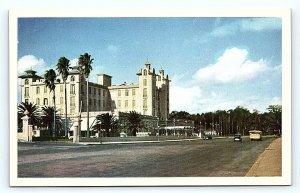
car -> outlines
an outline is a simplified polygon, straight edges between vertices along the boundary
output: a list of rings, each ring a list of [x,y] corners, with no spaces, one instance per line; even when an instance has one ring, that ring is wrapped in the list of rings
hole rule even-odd
[[[250,133],[249,137],[251,141],[256,140],[260,140],[258,141],[262,140],[262,131],[258,130],[251,130],[250,132],[249,130],[249,135]]]
[[[234,142],[238,141],[241,142],[242,142],[242,139],[241,134],[235,134],[234,137]]]
[[[212,136],[210,135],[205,135],[203,139],[206,140],[212,140]]]

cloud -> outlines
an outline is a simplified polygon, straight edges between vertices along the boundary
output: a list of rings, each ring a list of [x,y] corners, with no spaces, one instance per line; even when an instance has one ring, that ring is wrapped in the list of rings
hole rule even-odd
[[[32,55],[24,55],[26,56],[22,56],[18,61],[18,73],[22,73],[26,70],[30,69],[31,68],[39,72],[45,68],[45,61],[41,58],[37,58],[36,56]]]
[[[271,105],[281,105],[282,103],[282,99],[283,98],[276,96],[272,98],[270,104]]]
[[[244,32],[255,32],[273,30],[280,30],[282,26],[281,21],[281,19],[277,18],[251,18],[235,19],[230,22],[224,23],[221,19],[217,18],[215,22],[215,28],[214,28],[210,31],[206,33],[197,35],[189,39],[185,39],[184,41],[184,45],[187,45],[191,43],[196,43],[203,44],[215,40],[215,38],[222,38],[227,36],[236,35],[237,33]]]
[[[263,59],[261,59],[254,61],[249,58],[249,54],[247,50],[234,47],[226,50],[224,52],[213,64],[209,64],[204,67],[199,69],[191,77],[187,74],[176,74],[172,76],[172,80],[170,88],[170,111],[186,111],[192,113],[199,113],[220,110],[227,110],[236,108],[238,106],[242,106],[251,110],[257,109],[261,112],[265,112],[269,104],[281,104],[281,97],[257,96],[253,92],[253,95],[233,95],[226,93],[228,92],[223,93],[220,91],[219,86],[224,86],[230,90],[230,86],[226,87],[228,85],[237,81],[251,80],[263,72],[269,72],[276,76],[272,71],[281,69],[281,65],[273,66],[267,61]],[[264,79],[261,84],[270,84],[270,79]],[[210,83],[218,83],[215,87],[211,87]]]
[[[249,19],[244,19],[240,20],[237,24],[241,31],[257,31],[268,30],[272,30],[281,29],[282,25],[281,19],[277,18],[253,18]]]
[[[201,98],[202,94],[202,92],[200,88],[198,86],[188,87],[172,86],[171,84],[170,91],[171,111],[175,110],[178,111],[185,111],[192,112],[198,109],[197,105],[196,105],[199,98]]]
[[[255,77],[258,73],[266,71],[268,69],[268,65],[266,61],[262,59],[256,61],[252,61],[248,59],[248,51],[244,49],[235,48],[235,47],[226,50],[221,57],[220,56],[215,64],[210,64],[204,68],[200,68],[193,76],[193,79],[196,81],[204,82],[225,83],[242,80],[246,80]]]

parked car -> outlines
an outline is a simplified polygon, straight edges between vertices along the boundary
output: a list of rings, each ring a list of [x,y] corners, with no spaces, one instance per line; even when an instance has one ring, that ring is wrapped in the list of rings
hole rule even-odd
[[[241,142],[242,142],[242,139],[241,134],[235,134],[234,137],[234,142],[238,141]]]
[[[210,135],[205,135],[203,139],[206,140],[212,140],[212,136]]]

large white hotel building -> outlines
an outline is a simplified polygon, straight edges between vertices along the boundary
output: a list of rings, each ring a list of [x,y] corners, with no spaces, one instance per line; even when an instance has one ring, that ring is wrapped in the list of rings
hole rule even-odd
[[[104,74],[97,74],[97,83],[89,82],[89,105],[90,117],[92,118],[104,112],[109,112],[114,114],[118,114],[118,112],[124,112],[135,111],[141,114],[156,117],[160,120],[167,120],[169,113],[169,83],[170,81],[167,75],[162,68],[156,73],[155,69],[151,67],[150,63],[146,62],[143,68],[140,69],[137,74],[138,78],[138,83],[134,84],[134,83],[129,84],[125,82],[120,85],[112,85],[112,76]],[[35,70],[30,70],[26,70],[25,73],[19,76],[21,80],[21,94],[22,102],[31,102],[39,106],[54,106],[53,95],[45,85],[44,80],[41,76],[37,75]],[[86,82],[84,78],[76,69],[71,70],[67,80],[67,107],[68,117],[73,118],[78,117],[81,108],[83,120],[86,115],[87,107]],[[56,106],[63,119],[64,116],[65,109],[64,90],[64,85],[62,81],[57,81],[55,90],[56,96]],[[85,123],[81,125],[85,128]]]

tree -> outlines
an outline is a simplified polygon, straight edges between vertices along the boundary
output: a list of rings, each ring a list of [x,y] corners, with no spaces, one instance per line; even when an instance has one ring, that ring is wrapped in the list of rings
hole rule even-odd
[[[56,132],[55,126],[56,126],[55,122],[56,120],[55,115],[56,109],[55,92],[55,81],[57,76],[54,70],[52,69],[48,70],[47,70],[44,75],[44,80],[45,78],[44,82],[46,87],[48,87],[53,94],[54,107],[53,116],[54,116],[53,119],[54,124],[53,125],[53,137],[55,137],[55,130]]]
[[[136,136],[136,131],[137,133],[138,128],[142,126],[142,118],[140,114],[135,111],[130,111],[126,116],[125,118],[126,124],[128,128],[130,133],[132,134],[130,135]]]
[[[269,111],[268,115],[268,119],[269,121],[271,126],[275,128],[274,130],[279,132],[277,133],[280,135],[281,135],[282,125],[282,105],[269,105],[267,109]]]
[[[45,107],[42,107],[41,125],[48,128],[50,135],[54,133],[53,137],[57,136],[58,130],[60,130],[62,127],[62,121],[60,116],[56,114],[58,113],[57,112],[54,107],[47,106],[43,106]],[[52,121],[55,119],[55,122]],[[56,130],[52,130],[52,128],[54,129]],[[55,124],[55,126],[52,125]]]
[[[20,119],[26,115],[24,113],[27,109],[29,120],[29,124],[33,125],[33,127],[36,126],[40,126],[40,113],[37,105],[30,102],[29,103],[25,102],[22,102],[22,103],[18,105],[18,123],[19,127],[22,127],[22,119]]]
[[[110,134],[114,132],[114,129],[117,129],[117,122],[115,116],[108,114],[110,113],[107,113],[99,115],[96,118],[96,124],[94,126],[94,130],[95,128],[98,132],[99,131],[103,129],[105,130],[105,135],[106,137],[110,137],[112,135]]]
[[[89,80],[88,82],[89,75],[92,69],[91,63],[92,64],[94,59],[91,59],[91,55],[87,54],[89,53],[84,53],[82,56],[81,54],[78,61],[79,69],[80,74],[84,76],[86,80],[87,88],[87,98],[86,96],[87,104],[87,137],[91,136],[90,135],[89,130]]]
[[[181,111],[177,112],[178,111],[173,111],[171,112],[169,117],[171,118],[169,119],[190,119],[190,115],[189,113],[185,111]]]
[[[65,135],[66,137],[68,132],[67,119],[67,96],[66,85],[66,81],[68,77],[69,74],[70,62],[67,58],[63,57],[60,57],[56,66],[57,68],[58,74],[61,75],[64,84],[64,88],[65,104]]]

